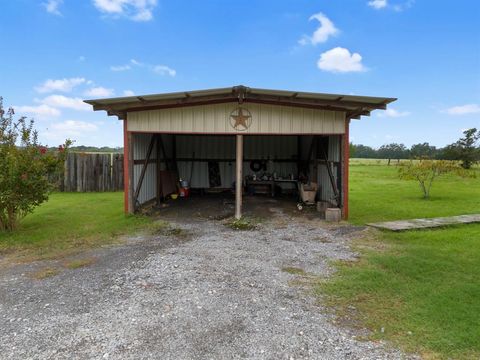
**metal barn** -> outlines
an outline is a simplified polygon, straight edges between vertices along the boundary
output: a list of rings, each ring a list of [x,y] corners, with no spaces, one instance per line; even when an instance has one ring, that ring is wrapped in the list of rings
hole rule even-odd
[[[241,217],[242,199],[246,185],[271,184],[271,188],[295,188],[298,180],[305,179],[318,184],[316,199],[327,203],[331,206],[340,208],[344,219],[348,218],[348,187],[349,125],[351,119],[358,119],[376,109],[386,109],[387,105],[396,99],[388,98],[272,90],[236,86],[228,88],[93,100],[86,100],[96,110],[105,110],[108,114],[117,116],[124,124],[124,159],[125,212],[133,213],[140,207],[153,202],[160,202],[175,189],[179,179],[188,179],[190,188],[208,191],[233,188],[235,192],[237,218]]]

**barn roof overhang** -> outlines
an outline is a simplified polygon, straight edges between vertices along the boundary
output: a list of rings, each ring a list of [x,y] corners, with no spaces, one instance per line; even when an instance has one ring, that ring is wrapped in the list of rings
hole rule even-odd
[[[388,104],[398,99],[395,98],[376,97],[292,91],[252,88],[241,85],[235,87],[180,92],[135,96],[101,99],[85,100],[86,103],[92,105],[94,110],[105,110],[110,115],[116,116],[120,119],[124,119],[127,112],[159,109],[232,102],[245,103],[256,103],[300,107],[346,112],[347,117],[351,119],[358,119],[362,116],[369,116],[371,111],[378,109],[386,109]]]

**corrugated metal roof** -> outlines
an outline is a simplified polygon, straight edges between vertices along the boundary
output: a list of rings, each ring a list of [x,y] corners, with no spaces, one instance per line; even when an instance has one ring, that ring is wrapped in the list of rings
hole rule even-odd
[[[370,110],[379,109],[386,109],[386,105],[396,100],[396,98],[349,95],[305,92],[251,88],[240,85],[232,87],[202,90],[144,95],[102,99],[84,100],[88,104],[93,105],[94,110],[107,110],[109,115],[116,115],[122,118],[127,111],[138,111],[147,109],[172,107],[224,102],[252,102],[307,107],[323,108],[347,112],[350,117],[354,118],[363,115],[369,115]]]

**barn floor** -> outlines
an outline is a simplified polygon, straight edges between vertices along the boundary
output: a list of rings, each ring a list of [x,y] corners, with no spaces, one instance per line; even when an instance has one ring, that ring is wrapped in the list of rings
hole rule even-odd
[[[247,200],[247,207],[271,214],[253,231],[236,231],[209,217],[218,213],[218,199],[208,198],[213,207],[207,212],[179,203],[164,210],[164,217],[170,216],[170,229],[160,228],[155,235],[139,235],[128,239],[127,244],[89,251],[78,257],[93,260],[89,266],[64,271],[57,275],[40,280],[32,279],[29,274],[53,263],[46,261],[20,265],[0,270],[0,352],[2,359],[72,359],[151,359],[404,359],[406,355],[381,343],[356,340],[366,332],[342,327],[332,321],[331,311],[323,307],[312,294],[308,279],[328,277],[332,273],[331,260],[353,260],[356,256],[349,246],[351,239],[362,234],[364,229],[348,225],[326,226],[320,220],[295,217],[295,202],[254,198]],[[206,200],[191,198],[192,205]]]
[[[147,211],[150,214],[168,220],[182,221],[182,219],[213,220],[221,220],[233,216],[235,208],[235,199],[233,194],[225,193],[220,193],[216,194],[194,195],[186,199],[179,198],[176,200],[167,200],[163,206],[156,206]],[[311,219],[320,219],[320,214],[316,212],[315,206],[305,206],[301,212],[297,208],[297,197],[293,195],[272,197],[264,195],[243,196],[243,215],[248,218],[252,218],[262,220],[270,218],[274,214],[279,212],[290,216]]]

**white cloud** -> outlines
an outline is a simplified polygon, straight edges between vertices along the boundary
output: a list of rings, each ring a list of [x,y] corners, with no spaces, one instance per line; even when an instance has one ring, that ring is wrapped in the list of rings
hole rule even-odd
[[[114,90],[112,89],[110,89],[99,86],[100,87],[95,87],[88,90],[84,92],[85,97],[86,96],[95,97],[108,97],[113,95],[114,94]]]
[[[144,66],[144,64],[134,59],[131,59],[130,62],[134,65],[139,66],[141,66],[139,67]]]
[[[36,91],[40,93],[45,93],[57,91],[65,92],[69,92],[73,90],[73,88],[77,86],[86,82],[85,78],[66,78],[60,79],[55,80],[51,79],[46,80],[43,84],[35,88]]]
[[[86,57],[84,56],[79,56],[77,60],[80,62],[82,62],[86,61]]]
[[[393,118],[404,117],[410,115],[410,112],[406,111],[399,111],[395,109],[391,108],[389,108],[382,112],[380,112],[378,113],[378,117],[389,117]]]
[[[388,8],[390,8],[397,12],[401,12],[410,8],[415,4],[415,0],[407,0],[401,1],[397,0],[393,0],[394,4],[391,4],[390,0],[370,0],[372,1],[368,1],[367,5],[377,10]]]
[[[311,16],[309,20],[318,20],[320,23],[320,27],[314,32],[312,36],[305,36],[298,42],[302,45],[305,45],[311,43],[312,45],[316,45],[320,43],[326,42],[330,36],[336,35],[339,31],[335,26],[332,21],[328,18],[322,13],[318,13]]]
[[[52,117],[56,117],[60,115],[62,113],[57,109],[55,108],[45,104],[40,104],[42,105],[34,106],[15,106],[14,108],[16,113],[22,114],[23,113],[31,114],[35,116],[37,116],[41,118]]]
[[[131,66],[127,64],[125,65],[112,66],[111,65],[110,70],[116,72],[126,71],[131,69]]]
[[[96,8],[103,13],[114,16],[123,16],[128,18],[134,21],[138,21],[142,22],[149,21],[153,19],[153,10],[157,4],[157,0],[93,0],[93,3]]]
[[[131,90],[124,90],[123,92],[123,96],[135,96],[135,93]]]
[[[149,21],[153,19],[153,15],[151,10],[145,9],[143,9],[135,14],[132,18],[132,20],[136,21],[143,22]]]
[[[373,0],[368,2],[368,6],[369,6],[375,9],[381,9],[387,7],[387,0]]]
[[[153,65],[139,61],[135,59],[131,59],[128,64],[116,66],[112,66],[109,68],[113,71],[126,71],[136,67],[139,68],[145,68],[157,74],[165,76],[166,75],[173,77],[177,76],[176,75],[176,70],[175,70],[168,66],[159,64],[160,65]]]
[[[55,135],[66,137],[73,136],[80,136],[86,132],[90,133],[98,131],[98,127],[94,124],[88,122],[73,120],[67,120],[59,123],[53,123],[50,129],[59,134]]]
[[[336,73],[358,72],[362,72],[368,70],[362,63],[362,56],[357,53],[352,53],[347,49],[340,47],[336,47],[321,54],[320,58],[317,63],[318,68],[325,71]]]
[[[88,104],[84,103],[82,99],[78,98],[74,98],[68,97],[61,95],[52,95],[40,100],[36,99],[35,101],[53,107],[64,108],[73,109],[71,110],[89,111],[92,109]]]
[[[152,67],[153,72],[154,72],[160,75],[168,75],[172,77],[174,77],[176,74],[176,70],[173,69],[165,65],[156,65]]]
[[[47,12],[52,14],[60,16],[62,15],[59,9],[59,7],[63,2],[63,0],[48,0],[47,2],[42,4],[45,8]]]
[[[406,1],[400,4],[394,5],[393,8],[395,11],[400,12],[410,8],[414,5],[415,1],[416,0],[406,0]]]
[[[465,104],[467,105],[455,106],[447,109],[443,111],[451,115],[458,115],[473,114],[480,113],[480,105],[476,104]]]

